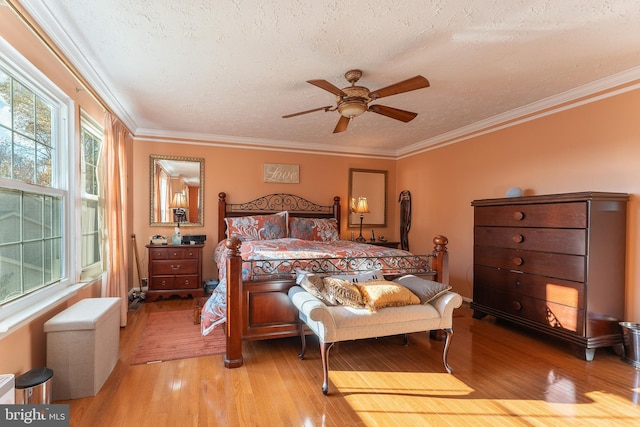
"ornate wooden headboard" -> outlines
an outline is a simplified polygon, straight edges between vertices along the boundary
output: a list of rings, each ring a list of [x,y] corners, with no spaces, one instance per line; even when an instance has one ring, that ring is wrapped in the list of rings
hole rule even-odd
[[[231,204],[226,201],[227,194],[221,191],[218,195],[219,200],[218,209],[218,241],[223,241],[226,237],[226,227],[225,218],[258,215],[272,214],[284,211],[288,211],[290,216],[295,217],[320,218],[335,218],[338,225],[338,230],[340,230],[340,225],[341,209],[339,196],[334,196],[332,205],[319,205],[299,196],[283,193],[275,193],[266,195],[244,203]]]

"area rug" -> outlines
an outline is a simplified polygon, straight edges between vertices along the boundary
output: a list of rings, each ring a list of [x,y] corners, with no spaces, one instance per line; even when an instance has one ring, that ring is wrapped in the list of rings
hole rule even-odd
[[[142,336],[131,364],[133,365],[149,363],[154,363],[171,360],[199,357],[225,353],[226,343],[223,327],[216,327],[208,336],[201,336],[200,325],[193,324],[193,310],[178,310],[174,311],[155,312],[150,314]]]

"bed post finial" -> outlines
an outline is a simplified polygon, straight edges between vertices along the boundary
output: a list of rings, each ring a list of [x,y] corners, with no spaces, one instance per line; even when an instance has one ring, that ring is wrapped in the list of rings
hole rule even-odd
[[[434,246],[433,256],[431,259],[431,268],[437,272],[437,281],[442,283],[449,284],[448,250],[446,245],[448,244],[448,238],[442,235],[437,235],[433,238]]]
[[[218,195],[219,200],[218,203],[218,242],[224,240],[226,236],[226,224],[224,220],[226,213],[226,193],[221,191]]]
[[[336,219],[338,231],[340,232],[341,228],[341,215],[340,200],[340,196],[334,196],[333,213],[334,218]]]
[[[231,237],[227,239],[226,240],[225,245],[227,249],[227,257],[236,256],[240,256],[240,251],[239,249],[241,245],[241,240],[236,237]]]

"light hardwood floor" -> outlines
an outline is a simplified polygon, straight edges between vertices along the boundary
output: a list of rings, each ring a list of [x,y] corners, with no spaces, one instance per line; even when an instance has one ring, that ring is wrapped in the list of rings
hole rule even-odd
[[[640,372],[606,349],[599,349],[592,363],[577,359],[568,345],[487,317],[482,320],[473,319],[467,307],[456,310],[449,361],[454,370],[452,375],[446,374],[441,360],[442,342],[430,340],[427,333],[410,335],[409,347],[403,347],[401,337],[389,337],[363,341],[339,343],[330,353],[330,396],[321,393],[322,372],[316,337],[309,337],[306,358],[299,361],[300,339],[292,338],[244,343],[245,366],[237,369],[224,369],[222,355],[135,366],[129,365],[149,314],[154,311],[192,308],[193,300],[170,300],[143,304],[139,310],[129,312],[129,325],[121,330],[120,359],[113,372],[97,396],[61,402],[70,404],[71,426],[364,426],[493,426],[640,425]]]

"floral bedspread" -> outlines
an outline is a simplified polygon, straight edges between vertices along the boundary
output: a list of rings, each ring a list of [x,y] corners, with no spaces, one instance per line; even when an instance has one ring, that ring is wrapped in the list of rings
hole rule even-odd
[[[291,263],[268,262],[275,260],[298,260],[295,265],[299,268],[311,267],[319,259],[334,259],[341,258],[352,260],[375,258],[380,258],[382,264],[381,269],[394,269],[394,265],[385,265],[386,260],[393,261],[393,257],[412,256],[410,252],[397,249],[371,245],[345,240],[332,241],[328,242],[305,240],[290,238],[281,239],[246,241],[240,246],[240,255],[243,260],[261,260],[253,263],[243,262],[242,272],[243,280],[250,280],[256,272],[263,273],[271,266],[275,265],[273,273],[277,274],[281,269],[286,269],[286,273],[291,273]],[[214,251],[214,259],[219,271],[219,284],[203,307],[201,322],[202,335],[206,335],[218,325],[224,323],[226,319],[226,248],[223,240],[216,247]],[[337,275],[341,270],[354,267],[338,262],[330,266]]]

